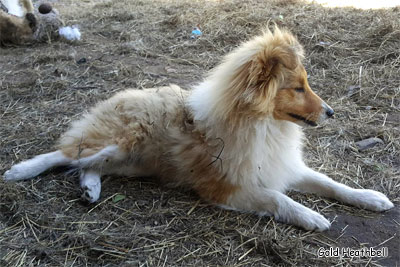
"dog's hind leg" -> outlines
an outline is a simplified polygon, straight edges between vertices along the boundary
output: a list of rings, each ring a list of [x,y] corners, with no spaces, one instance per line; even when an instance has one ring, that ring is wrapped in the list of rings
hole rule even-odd
[[[77,159],[72,162],[71,165],[81,168],[82,170],[80,177],[80,185],[83,191],[82,198],[90,203],[94,203],[99,199],[101,191],[101,173],[104,168],[107,173],[110,165],[115,165],[119,161],[124,159],[125,153],[121,152],[121,151],[117,145],[109,145],[102,149],[96,153],[87,157]]]
[[[102,169],[104,165],[109,163],[112,162],[116,162],[124,159],[126,155],[126,154],[121,151],[118,146],[119,145],[108,145],[96,153],[89,156],[76,159],[72,161],[71,165],[82,168],[85,168]]]
[[[395,205],[383,194],[374,190],[364,189],[355,189],[340,183],[334,181],[325,175],[308,168],[302,176],[302,179],[292,185],[292,189],[304,192],[313,193],[322,196],[334,199],[347,204],[374,211],[382,211],[390,209]]]
[[[91,203],[95,202],[99,199],[101,190],[101,177],[99,172],[95,170],[89,169],[88,170],[84,170],[81,172],[80,179],[80,184],[83,191],[82,198],[83,199]]]
[[[56,151],[39,155],[33,158],[19,163],[15,165],[9,170],[4,173],[4,180],[11,181],[15,181],[29,179],[33,178],[43,172],[51,168],[59,166],[65,166],[71,164],[72,160],[64,155],[60,150]]]

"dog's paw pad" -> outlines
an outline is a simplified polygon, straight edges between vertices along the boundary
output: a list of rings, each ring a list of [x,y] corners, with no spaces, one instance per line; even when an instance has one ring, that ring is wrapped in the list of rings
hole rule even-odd
[[[83,190],[83,194],[82,192],[81,198],[85,201],[92,203],[96,202],[99,198],[99,193],[96,192],[96,190],[94,190],[86,186],[82,188]]]
[[[82,199],[90,203],[93,203],[99,200],[100,195],[100,191],[96,189],[98,188],[94,186],[94,187],[85,186],[83,187],[82,188],[83,192],[81,196]]]

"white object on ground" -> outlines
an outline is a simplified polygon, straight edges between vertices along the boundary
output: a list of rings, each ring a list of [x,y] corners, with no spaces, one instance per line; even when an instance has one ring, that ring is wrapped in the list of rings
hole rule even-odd
[[[61,27],[59,30],[59,35],[67,39],[72,41],[75,40],[80,40],[81,38],[81,34],[78,28],[75,26],[69,27],[71,26],[66,26],[68,27]]]

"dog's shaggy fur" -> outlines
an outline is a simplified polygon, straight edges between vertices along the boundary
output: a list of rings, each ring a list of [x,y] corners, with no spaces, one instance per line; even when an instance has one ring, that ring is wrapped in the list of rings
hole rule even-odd
[[[287,197],[284,192],[289,189],[309,192],[375,211],[389,210],[394,205],[382,194],[373,190],[353,189],[307,167],[302,161],[302,133],[300,125],[306,124],[313,125],[333,115],[333,110],[314,93],[308,85],[306,72],[302,64],[303,49],[294,36],[277,28],[273,33],[269,31],[243,44],[231,53],[191,92],[183,90],[176,85],[146,90],[129,90],[122,92],[99,104],[80,120],[73,123],[71,128],[61,137],[57,151],[41,155],[13,166],[4,176],[5,180],[18,180],[31,178],[54,166],[67,165],[79,167],[81,171],[80,181],[84,192],[82,197],[92,203],[99,199],[101,184],[100,179],[101,175],[158,176],[163,180],[178,185],[187,185],[194,189],[203,199],[227,208],[255,212],[265,215],[273,215],[278,220],[312,230],[322,231],[329,228],[330,222],[319,214]]]

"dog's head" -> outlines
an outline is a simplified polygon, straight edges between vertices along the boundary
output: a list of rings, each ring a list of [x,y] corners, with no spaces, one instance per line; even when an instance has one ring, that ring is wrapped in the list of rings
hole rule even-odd
[[[301,124],[305,124],[314,126],[325,119],[333,116],[333,110],[311,90],[307,80],[307,74],[302,63],[303,55],[303,49],[295,37],[289,32],[280,30],[276,27],[274,32],[269,31],[245,43],[235,50],[226,58],[220,69],[226,69],[229,64],[235,69],[234,73],[229,82],[229,86],[224,95],[226,101],[232,101],[230,105],[232,114],[241,114],[250,117],[264,118],[270,116],[278,120],[285,120]]]
[[[307,78],[307,73],[303,65],[299,64],[294,69],[289,71],[281,84],[277,89],[273,102],[274,109],[273,110],[274,119],[291,121],[301,125],[304,124],[314,126],[328,118],[332,117],[334,113],[333,109],[328,105],[317,95],[313,92],[308,83]]]

